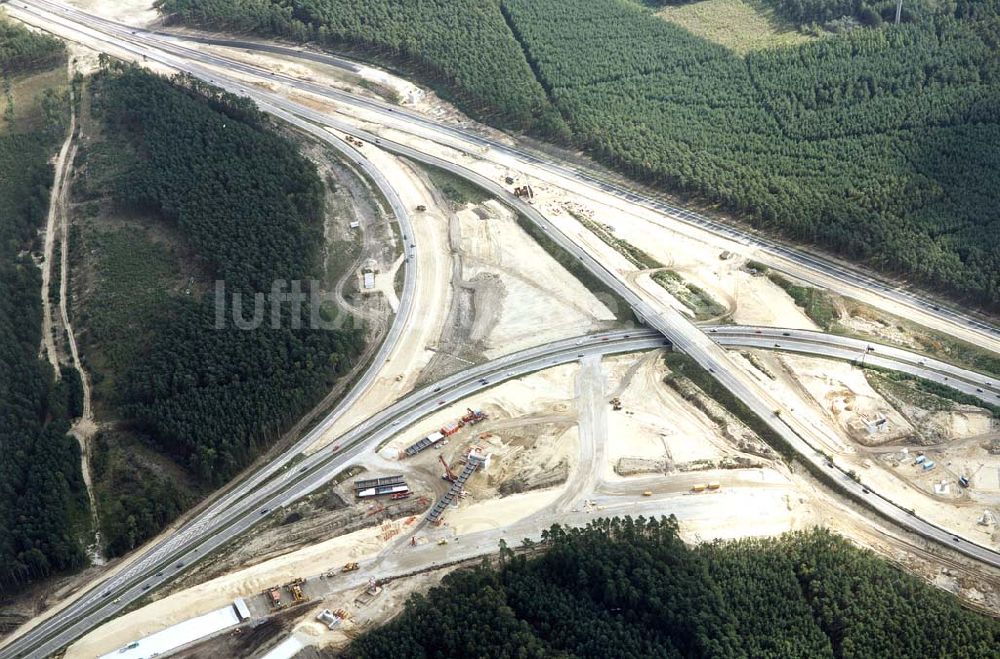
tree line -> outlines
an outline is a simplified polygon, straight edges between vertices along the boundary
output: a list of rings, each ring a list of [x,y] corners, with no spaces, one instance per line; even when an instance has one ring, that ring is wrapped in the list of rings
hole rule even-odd
[[[826,530],[799,532],[772,539],[749,539],[688,547],[681,541],[675,517],[658,519],[599,519],[580,529],[554,526],[543,534],[543,552],[530,558],[501,545],[499,563],[451,573],[425,595],[413,595],[398,618],[356,639],[344,654],[349,657],[637,657],[924,657],[928,656],[993,657],[1000,638],[998,621],[963,609],[954,596],[934,588]]]
[[[85,517],[86,506],[77,442],[67,434],[71,419],[80,414],[80,386],[71,369],[64,369],[59,382],[48,363],[38,359],[41,337],[41,274],[30,254],[41,247],[37,232],[43,226],[54,172],[49,160],[58,148],[58,137],[43,124],[35,132],[15,133],[13,127],[0,128],[0,588],[9,589],[82,565],[85,557],[75,534],[77,520]],[[0,20],[0,69],[8,77],[63,64],[65,52],[60,42]],[[64,121],[69,108],[63,107],[58,121]]]
[[[959,0],[942,11],[918,11],[906,25],[857,30],[794,47],[761,51],[742,57],[658,18],[646,6],[626,0],[501,0],[467,0],[443,3],[409,0],[373,2],[338,0],[160,0],[160,9],[178,20],[205,26],[229,27],[393,54],[416,64],[421,73],[456,96],[478,99],[463,106],[479,118],[510,127],[526,127],[554,140],[571,139],[602,161],[641,181],[711,201],[760,228],[796,241],[811,243],[889,273],[995,308],[1000,304],[1000,238],[998,161],[1000,78],[997,1]],[[883,6],[857,0],[772,0],[777,7],[806,21]],[[535,89],[538,82],[561,116],[556,122]]]

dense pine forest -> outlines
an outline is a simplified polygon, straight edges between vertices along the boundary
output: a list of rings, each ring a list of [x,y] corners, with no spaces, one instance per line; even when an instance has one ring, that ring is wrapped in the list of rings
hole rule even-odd
[[[406,59],[478,117],[562,140],[568,123],[574,141],[602,161],[642,181],[713,202],[754,225],[793,240],[816,244],[849,258],[994,308],[1000,305],[1000,45],[1000,17],[996,0],[918,5],[900,26],[879,25],[883,4],[840,0],[774,0],[769,3],[796,23],[821,22],[839,14],[873,25],[794,47],[760,51],[742,57],[657,18],[646,4],[624,0],[471,0],[432,2],[420,0],[160,0],[161,10],[189,23],[250,30],[365,49],[376,57],[387,54]],[[557,108],[563,122],[551,120],[546,102]],[[540,83],[548,98],[534,92]]]
[[[426,595],[412,596],[400,617],[352,642],[345,655],[358,658],[403,657],[775,657],[994,657],[1000,640],[1000,623],[963,609],[952,595],[937,590],[826,530],[790,534],[778,539],[755,539],[688,547],[679,539],[676,518],[660,519],[599,519],[580,530],[555,526],[544,535],[545,553],[529,558],[502,547],[499,567],[484,566],[452,573]]]
[[[82,565],[85,556],[73,532],[75,520],[85,517],[85,500],[77,441],[66,434],[72,417],[79,415],[79,383],[68,376],[56,383],[51,366],[38,358],[41,338],[41,274],[30,253],[40,251],[39,230],[44,224],[54,169],[48,163],[62,140],[58,126],[37,125],[34,131],[23,132],[7,120],[8,112],[0,122],[0,589],[10,589]],[[10,90],[16,80],[65,64],[65,51],[60,43],[0,20],[0,71],[6,92],[2,104],[27,103],[40,107],[41,98],[12,97]],[[64,105],[55,123],[62,124],[69,111]]]
[[[97,380],[113,380],[108,402],[119,421],[115,429],[97,438],[94,470],[103,481],[101,521],[110,554],[124,553],[157,532],[190,502],[190,495],[161,468],[150,470],[135,453],[145,445],[171,458],[202,491],[225,483],[265,449],[327,392],[335,379],[350,367],[364,345],[362,331],[348,324],[338,330],[309,329],[311,305],[304,303],[300,328],[292,325],[290,305],[282,305],[279,326],[272,327],[270,302],[262,326],[250,331],[237,328],[227,310],[225,326],[218,328],[214,287],[200,295],[174,292],[147,296],[161,278],[170,276],[170,256],[160,254],[157,247],[137,239],[132,241],[145,263],[122,262],[135,273],[111,273],[112,277],[144,277],[150,281],[128,295],[151,300],[130,299],[125,328],[105,327],[98,321],[119,318],[101,313],[101,300],[114,304],[113,295],[84,303],[87,344],[112,357],[95,368]],[[92,108],[110,139],[91,148],[86,157],[97,162],[95,178],[102,177],[112,162],[113,176],[81,184],[86,196],[111,195],[116,213],[147,218],[146,224],[160,223],[180,236],[212,279],[225,282],[227,308],[238,293],[250,302],[256,293],[268,294],[274,281],[302,280],[306,293],[322,247],[323,187],[314,166],[299,155],[294,143],[276,134],[252,104],[182,77],[169,80],[108,60],[90,85]],[[86,245],[96,255],[128,249],[128,236],[109,231],[92,235]]]

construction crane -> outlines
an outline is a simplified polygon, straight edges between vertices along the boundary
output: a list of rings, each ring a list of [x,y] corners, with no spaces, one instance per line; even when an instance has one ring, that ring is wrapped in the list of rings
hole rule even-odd
[[[439,460],[442,464],[444,468],[445,472],[442,478],[450,482],[454,482],[457,480],[457,476],[453,473],[448,464],[443,457],[439,455]]]

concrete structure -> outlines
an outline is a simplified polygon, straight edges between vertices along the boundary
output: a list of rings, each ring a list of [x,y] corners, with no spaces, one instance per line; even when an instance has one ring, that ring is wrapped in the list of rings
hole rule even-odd
[[[223,608],[185,621],[127,645],[111,653],[104,655],[99,659],[147,659],[154,656],[166,654],[191,643],[206,639],[239,623],[240,619],[233,604]]]

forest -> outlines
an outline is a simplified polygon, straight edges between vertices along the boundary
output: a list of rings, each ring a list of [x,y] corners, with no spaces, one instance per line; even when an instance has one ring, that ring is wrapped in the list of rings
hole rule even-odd
[[[310,329],[311,302],[302,305],[302,326],[293,325],[291,305],[282,305],[278,326],[266,322],[252,332],[238,328],[233,321],[217,327],[215,289],[209,283],[201,294],[180,294],[175,290],[150,293],[162,279],[169,278],[174,257],[142,240],[139,231],[89,234],[83,243],[93,258],[126,250],[131,240],[150,268],[120,260],[142,284],[130,289],[113,280],[104,295],[83,304],[86,346],[113,358],[92,364],[97,390],[104,392],[103,380],[113,383],[106,395],[116,427],[96,438],[95,472],[98,477],[102,527],[110,555],[125,553],[158,531],[198,495],[228,481],[269,446],[323,396],[363,349],[363,331],[347,322],[339,329]],[[209,279],[225,282],[227,308],[236,296],[269,292],[274,281],[302,280],[306,293],[323,244],[324,188],[313,165],[300,156],[293,141],[279,135],[253,105],[185,77],[164,78],[106,59],[90,85],[92,111],[102,124],[104,140],[89,148],[83,161],[97,164],[86,169],[79,188],[86,199],[108,195],[115,214],[143,218],[146,225],[177,233]],[[124,296],[128,307],[113,316],[99,306],[112,304]],[[179,466],[182,473],[166,478],[177,469],[148,452],[149,448]],[[108,272],[112,280],[122,277],[121,266]]]
[[[1000,307],[1000,128],[1000,19],[996,1],[961,1],[908,16],[905,24],[851,30],[793,47],[755,52],[742,57],[657,18],[645,5],[627,0],[464,0],[439,13],[437,4],[414,0],[354,2],[346,0],[160,0],[160,10],[188,23],[236,28],[381,52],[386,48],[421,65],[419,73],[457,98],[475,93],[478,102],[462,106],[481,119],[516,128],[531,123],[508,118],[549,115],[535,93],[520,93],[539,84],[571,132],[570,139],[601,161],[641,181],[715,204],[754,226],[796,242],[810,243],[880,270],[994,309]],[[772,0],[778,9],[811,21],[848,10],[858,13],[868,5],[840,0]],[[471,34],[487,25],[492,33],[510,32],[502,48],[465,47]],[[549,119],[526,127],[553,140],[565,139],[564,127]],[[420,18],[387,28],[388,19],[414,10]],[[372,30],[402,47],[373,42]]]
[[[30,253],[41,248],[37,232],[44,224],[53,171],[49,161],[62,139],[42,125],[35,132],[19,133],[0,122],[0,457],[0,589],[16,589],[35,579],[45,578],[83,564],[84,555],[75,534],[75,523],[85,515],[86,507],[77,441],[66,434],[72,418],[79,414],[79,382],[65,376],[57,383],[51,367],[38,358],[41,339],[41,274]],[[0,69],[5,80],[64,64],[66,54],[60,43],[0,20]]]
[[[680,540],[675,517],[658,519],[598,519],[583,528],[551,527],[538,547],[525,540],[528,552],[516,552],[502,544],[497,562],[451,573],[425,595],[413,595],[398,618],[356,639],[344,654],[357,659],[388,657],[782,657],[993,657],[1000,641],[1000,622],[963,609],[953,595],[938,590],[826,530],[799,532],[772,539],[747,539],[688,547]]]

